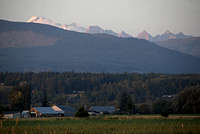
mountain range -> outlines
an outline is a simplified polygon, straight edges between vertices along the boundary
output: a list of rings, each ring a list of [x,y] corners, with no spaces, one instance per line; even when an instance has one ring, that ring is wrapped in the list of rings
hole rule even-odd
[[[176,34],[173,33],[168,30],[167,30],[162,34],[154,36],[153,36],[149,33],[144,30],[144,31],[138,34],[137,38],[142,39],[144,39],[150,41],[156,42],[161,41],[165,41],[171,39],[181,39],[193,37],[190,35],[185,35],[184,33],[180,32]]]
[[[103,33],[113,35],[119,37],[127,38],[128,37],[132,37],[132,36],[124,31],[122,31],[119,33],[117,33],[111,30],[105,30],[99,26],[95,25],[90,26],[86,28],[75,23],[69,24],[69,25],[57,23],[49,19],[44,17],[32,16],[31,18],[26,21],[30,23],[35,23],[46,24],[57,27],[62,29],[67,30],[73,31],[86,33],[95,34]]]
[[[187,54],[200,58],[200,37],[194,37],[189,35],[185,35],[181,32],[176,34],[174,34],[171,32],[167,30],[167,31],[160,35],[154,36],[154,37],[150,34],[148,32],[144,31],[139,34],[138,34],[137,38],[144,39],[153,42],[162,47],[177,51],[183,53]]]
[[[27,22],[31,23],[35,23],[46,24],[54,26],[62,29],[67,30],[73,31],[86,33],[95,34],[103,33],[113,35],[119,37],[126,38],[133,37],[133,35],[129,34],[124,31],[122,31],[119,33],[117,33],[112,30],[105,30],[99,26],[95,25],[90,26],[88,27],[84,27],[79,25],[75,23],[69,24],[69,25],[57,23],[49,19],[44,17],[32,16]],[[182,34],[184,33],[180,32],[176,34],[173,33],[168,30],[167,30],[162,34],[158,34],[160,35],[153,36],[149,33],[144,30],[140,33],[138,34],[136,38],[143,39],[150,41],[156,42],[158,41],[162,41],[170,39],[181,39],[191,37],[193,36]]]
[[[50,71],[63,72],[67,71],[86,72],[141,72],[143,73],[148,72],[171,73],[200,73],[200,59],[186,54],[181,53],[161,47],[152,42],[141,39],[133,38],[120,38],[115,36],[102,33],[94,34],[83,33],[66,30],[49,25],[44,24],[20,22],[13,22],[2,20],[0,20],[0,71],[16,72],[39,71]]]

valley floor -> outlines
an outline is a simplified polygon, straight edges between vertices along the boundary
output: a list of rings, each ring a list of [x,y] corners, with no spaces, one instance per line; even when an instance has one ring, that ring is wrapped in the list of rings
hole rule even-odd
[[[167,118],[162,117],[158,115],[135,115],[133,116],[100,116],[85,118],[76,118],[72,117],[58,118],[37,118],[27,119],[5,120],[0,120],[0,134],[200,134],[200,115],[174,115]]]

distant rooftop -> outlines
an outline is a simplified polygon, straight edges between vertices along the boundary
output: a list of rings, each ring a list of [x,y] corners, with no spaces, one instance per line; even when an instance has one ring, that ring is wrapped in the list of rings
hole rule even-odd
[[[34,109],[35,109],[39,112],[43,114],[57,114],[60,113],[54,110],[50,107],[34,107]]]
[[[93,106],[88,110],[98,112],[107,112],[111,113],[115,111],[115,107],[113,106]]]

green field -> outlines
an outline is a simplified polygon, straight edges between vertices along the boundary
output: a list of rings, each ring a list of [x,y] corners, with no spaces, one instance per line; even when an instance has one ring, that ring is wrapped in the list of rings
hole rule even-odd
[[[200,134],[200,116],[170,116],[169,118],[165,118],[158,116],[103,116],[101,117],[94,117],[79,119],[81,118],[49,118],[27,119],[5,120],[0,120],[0,134]]]

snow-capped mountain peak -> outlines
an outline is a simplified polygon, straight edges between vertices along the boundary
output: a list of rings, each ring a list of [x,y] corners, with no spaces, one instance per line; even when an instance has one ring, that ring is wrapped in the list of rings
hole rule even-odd
[[[102,28],[96,25],[91,25],[93,26],[89,26],[86,32],[89,33],[104,33],[105,30]]]
[[[95,33],[102,33],[112,35],[119,37],[125,38],[129,37],[133,37],[133,36],[129,34],[124,31],[123,31],[119,33],[117,33],[111,30],[106,30],[105,28],[105,30],[99,26],[95,25],[90,26],[86,28],[82,26],[81,26],[74,22],[70,24],[66,25],[67,24],[63,24],[57,23],[55,22],[50,19],[44,17],[32,16],[31,18],[27,20],[27,22],[32,23],[38,23],[51,25],[62,29],[67,30],[79,32],[88,33],[94,34]]]
[[[168,30],[167,30],[163,33],[166,34],[174,34]]]
[[[137,38],[148,40],[151,40],[152,37],[151,34],[150,34],[144,30],[142,32],[138,34]]]
[[[47,24],[51,24],[55,25],[56,23],[51,20],[44,17],[33,16],[28,20],[27,21],[27,22],[38,23]]]
[[[37,23],[50,25],[63,29],[68,30],[67,27],[67,25],[60,24],[53,21],[44,17],[33,16],[28,20],[27,21],[27,22],[32,23]]]
[[[124,31],[122,31],[117,35],[122,38],[126,38],[133,37],[133,36],[129,34]]]
[[[36,16],[33,16],[26,21],[28,22],[34,22],[40,18]]]
[[[193,36],[184,35],[184,33],[180,32],[176,34],[171,32],[172,31],[166,30],[163,34],[159,34],[155,36],[153,36],[144,30],[143,32],[142,30],[142,32],[138,34],[137,38],[142,39],[143,39],[155,42],[160,41],[162,41],[170,39],[175,39],[184,38],[191,37]]]

